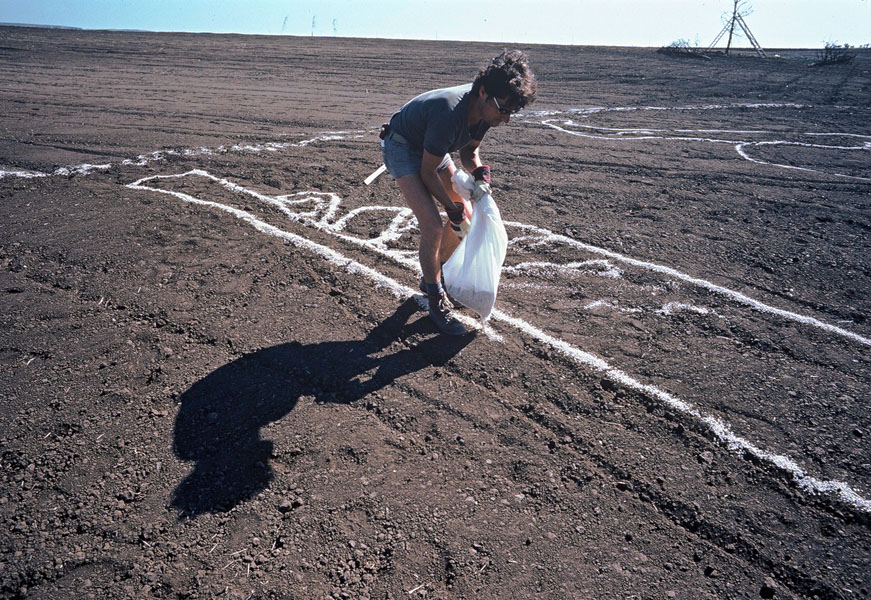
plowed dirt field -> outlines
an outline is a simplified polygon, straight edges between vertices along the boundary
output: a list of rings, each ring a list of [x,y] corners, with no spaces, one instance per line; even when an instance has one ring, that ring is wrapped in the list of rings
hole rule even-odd
[[[495,313],[484,328],[467,312],[474,334],[456,340],[438,334],[418,302],[415,224],[389,174],[366,187],[362,181],[382,163],[376,129],[405,101],[425,90],[468,82],[502,44],[48,30],[0,27],[0,596],[8,598],[353,598],[581,599],[868,598],[871,587],[871,240],[871,55],[845,66],[809,67],[813,52],[782,51],[777,59],[719,55],[708,61],[668,58],[649,49],[526,46],[539,83],[539,101],[485,138],[482,148],[510,241]]]

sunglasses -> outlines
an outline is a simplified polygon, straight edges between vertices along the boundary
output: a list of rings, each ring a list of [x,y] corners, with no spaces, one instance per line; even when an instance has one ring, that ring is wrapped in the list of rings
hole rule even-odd
[[[494,96],[490,96],[494,103],[499,113],[505,115],[510,115],[518,113],[522,109],[518,108],[512,109],[506,107],[502,107]]]

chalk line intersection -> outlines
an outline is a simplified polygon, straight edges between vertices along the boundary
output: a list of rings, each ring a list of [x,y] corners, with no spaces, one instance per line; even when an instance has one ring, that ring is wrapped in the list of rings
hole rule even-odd
[[[416,291],[373,269],[330,248],[262,221],[250,213],[218,202],[203,200],[181,192],[152,187],[144,184],[150,180],[198,176],[208,178],[230,190],[251,195],[281,209],[289,217],[332,233],[348,241],[367,246],[410,268],[416,268],[416,259],[406,254],[399,254],[383,246],[383,238],[373,243],[342,234],[341,230],[349,217],[330,223],[336,216],[341,200],[337,195],[323,192],[304,192],[276,197],[267,196],[199,169],[179,174],[144,177],[128,185],[128,188],[156,192],[173,196],[185,202],[228,212],[262,232],[284,239],[298,247],[312,252],[353,274],[362,275],[375,282],[377,288],[386,288],[399,298],[417,297],[422,304],[423,297]],[[578,365],[594,370],[610,380],[657,400],[667,407],[680,412],[705,426],[711,434],[733,452],[746,453],[787,473],[800,488],[809,492],[829,495],[859,511],[871,513],[871,500],[864,498],[846,482],[820,479],[809,474],[791,457],[765,451],[746,439],[734,433],[728,425],[720,419],[703,413],[694,405],[652,385],[643,383],[599,357],[553,336],[523,320],[496,308],[491,316],[491,320],[503,323],[552,348]],[[651,268],[738,299],[752,307],[819,327],[844,336],[845,331],[810,318],[773,308],[738,293],[681,273],[671,268],[644,262],[591,246],[534,226],[512,223],[524,229],[565,242],[574,242],[581,247],[633,265]],[[410,228],[407,215],[400,208],[388,229],[391,240]],[[289,206],[300,206],[313,200],[314,210],[299,214],[291,211]],[[868,345],[869,340],[846,331],[859,341]],[[488,327],[491,337],[499,339],[497,333]]]
[[[597,107],[531,113],[530,117],[538,117],[539,121],[528,117],[526,122],[544,125],[567,135],[600,140],[616,140],[621,142],[657,140],[711,143],[732,145],[739,156],[752,163],[785,169],[825,175],[854,181],[871,182],[871,178],[769,161],[751,157],[748,153],[748,148],[768,146],[790,146],[843,151],[871,151],[871,135],[853,133],[821,132],[809,132],[799,134],[807,136],[848,137],[864,139],[864,144],[853,146],[815,144],[785,140],[771,140],[757,141],[741,139],[731,139],[674,134],[710,134],[714,133],[735,134],[775,134],[767,130],[711,129],[671,129],[603,127],[579,123],[573,119],[558,115],[577,115],[585,119],[597,114],[612,112],[671,111],[704,111],[730,109],[806,109],[814,106],[791,103],[757,103],[753,104],[720,104],[668,107],[662,106],[614,107]],[[608,132],[604,134],[589,133],[572,129]],[[849,107],[826,107],[844,109]]]

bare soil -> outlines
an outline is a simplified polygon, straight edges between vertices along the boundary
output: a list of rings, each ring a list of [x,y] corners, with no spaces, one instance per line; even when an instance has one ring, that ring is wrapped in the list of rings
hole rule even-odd
[[[852,64],[809,69],[814,52],[782,51],[779,60],[737,56],[698,61],[665,57],[650,49],[527,46],[540,87],[539,102],[483,142],[510,242],[495,314],[487,329],[456,339],[439,335],[414,297],[416,230],[403,217],[400,192],[386,174],[367,187],[361,181],[381,163],[376,128],[409,98],[427,89],[465,82],[503,46],[491,44],[42,30],[0,27],[0,407],[0,596],[7,598],[635,598],[868,598],[871,587],[871,418],[868,411],[871,322],[871,58],[863,53]]]

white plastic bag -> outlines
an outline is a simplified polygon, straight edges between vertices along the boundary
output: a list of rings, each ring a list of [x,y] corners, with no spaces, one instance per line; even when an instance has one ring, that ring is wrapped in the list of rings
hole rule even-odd
[[[457,302],[479,314],[483,322],[488,319],[494,307],[502,265],[506,256],[507,244],[507,234],[498,208],[491,196],[487,194],[474,204],[469,232],[461,241],[459,245],[442,269],[446,291]],[[454,189],[467,200],[474,183],[468,173],[458,169],[453,178]]]

